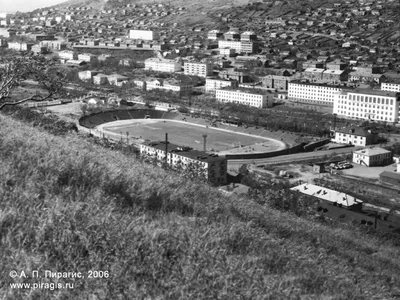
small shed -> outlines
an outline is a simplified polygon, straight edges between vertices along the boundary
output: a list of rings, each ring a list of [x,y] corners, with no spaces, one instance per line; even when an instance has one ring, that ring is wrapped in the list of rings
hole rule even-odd
[[[325,172],[325,168],[324,167],[325,163],[314,163],[313,165],[313,169],[314,173],[323,173]]]

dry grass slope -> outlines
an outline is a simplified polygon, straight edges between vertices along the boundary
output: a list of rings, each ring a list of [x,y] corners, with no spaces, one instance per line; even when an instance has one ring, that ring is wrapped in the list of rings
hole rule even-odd
[[[100,148],[77,136],[55,137],[45,132],[0,115],[0,283],[0,299],[253,299],[395,299],[400,297],[399,280],[400,250],[392,243],[354,231],[331,228],[259,205],[247,198],[226,197],[207,185],[189,181],[179,175],[143,164],[119,153]],[[34,269],[67,272],[94,270],[108,270],[111,276],[106,279],[74,279],[74,289],[62,290],[36,290],[10,289],[9,282],[32,282],[31,278],[11,280],[8,276],[10,270],[23,270],[28,273]],[[70,282],[60,278],[60,282]]]

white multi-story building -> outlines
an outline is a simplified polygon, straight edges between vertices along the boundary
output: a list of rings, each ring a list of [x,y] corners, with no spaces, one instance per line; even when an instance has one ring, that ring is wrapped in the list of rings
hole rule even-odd
[[[381,166],[386,165],[392,163],[393,158],[392,153],[391,151],[381,148],[377,147],[375,148],[370,148],[358,150],[353,152],[353,163],[364,165],[368,167],[373,166]]]
[[[155,142],[148,142],[140,145],[140,154],[145,157],[154,159],[160,162],[165,162],[174,167],[180,167],[184,169],[191,167],[198,172],[200,176],[204,176],[209,181],[214,184],[226,184],[227,180],[227,163],[226,159],[215,154],[209,154],[205,152],[193,149],[189,147],[180,146],[169,143],[166,145],[165,141],[159,141]]]
[[[254,51],[254,43],[249,41],[245,41],[225,40],[219,40],[218,43],[218,48],[222,49],[226,48],[235,49],[236,52],[239,53],[253,53]]]
[[[226,80],[214,78],[206,78],[206,80],[205,89],[206,93],[215,93],[216,90],[219,89],[226,87],[230,87],[235,88],[233,87],[238,87],[238,82],[233,80]]]
[[[335,98],[335,95],[342,91],[342,87],[332,85],[324,84],[310,83],[298,81],[293,81],[288,83],[288,99],[291,101],[311,103],[324,105],[333,106]]]
[[[381,83],[381,90],[386,91],[396,92],[400,92],[400,82],[394,83],[386,82],[388,83]]]
[[[207,38],[210,40],[216,40],[223,36],[223,33],[219,30],[212,30],[208,32]]]
[[[349,90],[343,91],[335,95],[333,110],[333,113],[342,116],[355,119],[361,119],[395,123],[399,122],[398,115],[399,110],[400,94],[392,92],[368,89],[359,89],[355,90]]]
[[[158,39],[158,34],[153,31],[149,30],[130,30],[129,34],[129,38],[135,40],[135,39],[144,40],[154,40]]]
[[[182,68],[181,64],[173,60],[164,59],[158,58],[149,58],[145,60],[145,70],[149,70],[163,72],[177,72],[181,71]]]
[[[191,62],[185,62],[184,65],[184,74],[187,75],[192,75],[201,77],[205,77],[213,75],[213,65],[209,63]]]
[[[246,105],[260,108],[271,107],[273,106],[273,99],[267,95],[255,89],[239,89],[224,88],[222,89],[216,89],[216,100],[223,102],[233,102],[233,103]]]

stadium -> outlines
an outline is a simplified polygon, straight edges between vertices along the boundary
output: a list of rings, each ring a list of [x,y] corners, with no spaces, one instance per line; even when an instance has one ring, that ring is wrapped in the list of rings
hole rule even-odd
[[[92,129],[94,134],[116,140],[120,139],[127,140],[131,143],[140,144],[146,141],[157,141],[165,139],[165,133],[168,133],[168,140],[172,143],[184,146],[188,146],[198,150],[205,150],[222,154],[237,153],[259,153],[275,151],[285,149],[286,145],[281,141],[265,136],[257,135],[246,132],[242,128],[227,125],[206,123],[208,122],[202,119],[187,117],[179,113],[145,109],[134,109],[132,110],[125,110],[104,112],[87,116],[80,119],[80,125],[84,127]]]

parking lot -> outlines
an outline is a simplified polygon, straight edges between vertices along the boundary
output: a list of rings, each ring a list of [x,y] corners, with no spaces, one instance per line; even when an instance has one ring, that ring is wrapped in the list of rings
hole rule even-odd
[[[392,164],[387,166],[379,167],[368,167],[354,163],[352,163],[353,167],[353,168],[342,170],[340,170],[343,174],[348,175],[364,178],[375,179],[379,179],[379,174],[383,172],[384,171],[388,171],[393,172],[397,169],[397,164],[395,163]]]

